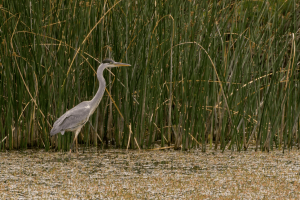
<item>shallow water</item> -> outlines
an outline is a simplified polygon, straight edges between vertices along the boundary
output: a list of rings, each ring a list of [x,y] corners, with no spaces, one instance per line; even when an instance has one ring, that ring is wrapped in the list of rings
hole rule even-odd
[[[96,147],[82,153],[81,149],[78,158],[74,152],[70,161],[67,153],[55,152],[46,152],[42,150],[35,150],[0,152],[0,199],[13,198],[59,198],[63,199],[100,198],[115,198],[122,197],[126,199],[142,198],[151,199],[197,198],[208,199],[212,198],[231,199],[296,198],[300,198],[300,152],[296,149],[284,154],[278,150],[269,153],[257,152],[251,149],[245,152],[236,152],[226,151],[222,154],[220,151],[210,150],[204,153],[199,150],[194,150],[187,152],[170,150],[158,151],[146,151],[102,150],[97,152]]]

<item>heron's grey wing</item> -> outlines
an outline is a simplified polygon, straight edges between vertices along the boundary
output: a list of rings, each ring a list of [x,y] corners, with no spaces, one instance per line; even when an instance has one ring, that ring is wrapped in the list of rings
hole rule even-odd
[[[52,129],[50,133],[51,136],[56,134],[60,132],[68,131],[72,131],[76,129],[80,126],[84,125],[87,121],[89,116],[90,111],[90,107],[88,106],[86,102],[82,102],[70,110],[69,110],[65,113],[58,119],[55,122]]]

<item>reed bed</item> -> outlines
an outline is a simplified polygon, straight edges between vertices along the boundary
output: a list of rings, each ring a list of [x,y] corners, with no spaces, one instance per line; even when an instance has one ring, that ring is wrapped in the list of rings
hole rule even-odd
[[[98,89],[98,83],[95,73],[100,62],[106,57],[132,64],[130,68],[106,70],[104,74],[108,84],[107,91],[95,113],[81,131],[78,143],[86,147],[111,144],[116,148],[144,149],[161,148],[187,149],[200,148],[206,152],[206,147],[217,149],[246,150],[250,145],[254,145],[256,150],[289,149],[300,146],[299,113],[300,115],[299,66],[300,10],[298,1],[270,1],[266,0],[250,1],[242,0],[238,1],[226,0],[202,1],[189,0],[177,1],[137,0],[133,1],[111,0],[65,1],[57,0],[15,1],[1,0],[0,6],[0,150],[36,148],[67,150],[74,135],[70,133],[50,138],[49,133],[55,120],[67,110],[84,100],[90,100]]]

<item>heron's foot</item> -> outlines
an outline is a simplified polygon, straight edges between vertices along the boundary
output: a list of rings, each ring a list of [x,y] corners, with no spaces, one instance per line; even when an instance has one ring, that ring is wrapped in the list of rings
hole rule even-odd
[[[71,148],[68,154],[70,160],[71,157],[71,154],[72,150]]]

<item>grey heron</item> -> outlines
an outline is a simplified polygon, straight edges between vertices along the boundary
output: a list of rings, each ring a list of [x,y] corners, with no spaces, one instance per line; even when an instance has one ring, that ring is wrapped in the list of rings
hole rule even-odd
[[[98,106],[102,98],[105,91],[106,83],[103,74],[104,69],[108,67],[130,66],[132,65],[124,63],[116,62],[111,59],[104,59],[100,65],[97,70],[97,76],[99,83],[99,87],[97,92],[93,99],[89,101],[83,101],[73,108],[69,110],[56,120],[51,131],[50,130],[50,135],[52,136],[60,132],[63,136],[65,131],[70,131],[75,132],[75,136],[70,149],[69,158],[74,145],[74,142],[79,134],[81,129],[88,120],[89,118],[94,112]]]

